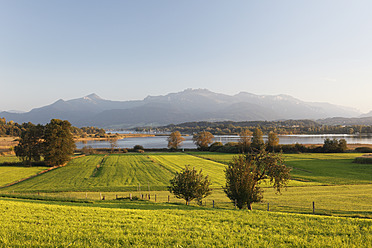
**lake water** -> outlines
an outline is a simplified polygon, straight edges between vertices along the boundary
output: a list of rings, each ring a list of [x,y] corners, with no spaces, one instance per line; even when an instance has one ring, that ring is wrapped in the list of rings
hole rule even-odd
[[[338,135],[279,135],[279,144],[293,144],[297,143],[304,144],[324,144],[324,139],[328,138],[345,139],[348,144],[372,144],[372,134],[366,135],[352,135],[342,134]],[[148,137],[128,138],[118,140],[117,144],[119,148],[132,148],[136,145],[141,145],[145,148],[167,148],[167,136],[156,136],[152,137]],[[88,141],[86,142],[77,142],[76,144],[78,149],[79,149],[85,146],[90,146],[93,148],[110,148],[110,143],[107,141]],[[215,136],[214,141],[219,141],[223,143],[232,142],[236,142],[239,140],[239,136],[229,136],[226,135],[222,136]],[[192,136],[184,136],[185,140],[180,148],[196,148],[195,144],[192,141]],[[267,136],[264,136],[264,140],[266,140]]]

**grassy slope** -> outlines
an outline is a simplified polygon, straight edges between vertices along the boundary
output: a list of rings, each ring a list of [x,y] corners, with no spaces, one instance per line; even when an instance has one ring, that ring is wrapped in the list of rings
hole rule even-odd
[[[60,168],[6,189],[18,191],[90,191],[134,191],[140,184],[141,189],[165,190],[170,180],[176,171],[180,171],[186,165],[190,165],[210,176],[213,188],[220,188],[225,184],[224,173],[225,165],[210,160],[223,161],[229,161],[233,155],[229,154],[216,154],[210,153],[196,154],[212,160],[203,159],[198,157],[180,153],[176,154],[132,154],[103,156],[103,155],[88,156],[72,160],[66,167]],[[352,184],[363,184],[372,182],[372,166],[370,165],[352,163],[353,158],[360,154],[297,154],[293,155],[285,155],[287,165],[293,167],[292,176],[295,180],[289,186],[329,185]]]
[[[187,164],[194,166],[198,169],[202,168],[205,173],[209,174],[216,187],[220,186],[223,179],[223,171],[224,165],[212,161],[208,161],[188,155],[183,154],[169,155],[155,154],[151,155],[133,154],[126,154],[124,155],[115,155],[105,156],[99,155],[82,157],[70,161],[68,165],[45,174],[18,184],[8,188],[5,190],[26,191],[121,191],[136,190],[140,184],[141,189],[161,189],[165,190],[175,172],[180,170]]]
[[[104,193],[107,199],[114,199],[117,194],[124,195],[119,191],[130,191],[134,194],[147,193],[148,189],[153,190],[165,190],[174,172],[180,170],[187,164],[202,170],[211,177],[215,189],[212,195],[206,199],[209,205],[214,199],[219,207],[232,208],[231,204],[221,189],[224,183],[223,164],[180,153],[165,153],[163,154],[133,154],[102,156],[104,155],[89,156],[73,160],[66,166],[24,182],[1,190],[6,192],[17,191],[49,192],[54,191],[83,191],[84,193],[67,193],[67,197],[71,196],[81,198],[85,198],[85,191],[112,191],[113,193]],[[364,184],[371,183],[372,167],[368,165],[352,164],[352,159],[360,154],[297,154],[293,155],[285,155],[287,164],[294,167],[293,177],[303,181],[293,181],[290,186],[308,186],[306,187],[291,187],[281,195],[277,195],[269,188],[265,189],[264,202],[253,207],[259,209],[266,209],[265,203],[270,202],[272,210],[302,213],[308,213],[312,211],[311,206],[312,201],[316,201],[316,208],[320,213],[350,216],[362,216],[371,218],[372,214],[372,184]],[[227,161],[235,155],[227,154],[203,153],[197,155],[221,161]],[[167,201],[169,192],[157,192],[158,201]],[[99,199],[100,193],[89,193],[87,198]],[[313,184],[324,185],[331,185],[340,184],[345,186],[320,187]],[[172,198],[171,202],[184,202]],[[139,183],[141,192],[137,192]],[[99,163],[100,169],[95,168]],[[349,184],[361,184],[354,186]],[[123,196],[129,196],[128,192]]]
[[[225,165],[212,161],[210,161],[189,155],[181,154],[172,155],[174,154],[167,155],[151,155],[150,157],[161,164],[168,169],[173,172],[179,171],[185,167],[185,165],[189,165],[197,170],[202,170],[203,174],[209,176],[211,180],[212,184],[212,188],[221,188],[224,184],[225,180],[224,171]],[[169,184],[169,179],[168,182]]]
[[[300,247],[372,247],[372,220],[274,213],[259,211],[215,210],[190,207],[175,208],[168,204],[138,204],[145,206],[144,210],[125,209],[126,204],[122,203],[120,207],[106,208],[93,205],[86,205],[72,206],[75,204],[59,205],[38,203],[33,201],[0,199],[0,246],[67,247],[158,247]]]
[[[372,183],[372,165],[351,163],[355,157],[361,156],[361,154],[354,153],[324,154],[313,153],[309,154],[306,153],[302,154],[284,154],[285,164],[293,168],[291,174],[293,179],[301,181],[318,183],[324,185],[356,184],[367,184]],[[203,153],[191,153],[194,155],[223,163],[228,163],[236,154]]]
[[[0,187],[19,180],[25,178],[29,177],[36,174],[41,171],[42,171],[48,168],[46,167],[25,167],[17,165],[20,161],[17,157],[13,156],[0,156]],[[13,162],[16,165],[12,165]]]
[[[360,156],[361,154],[346,153],[344,154],[302,154],[286,155],[286,164],[294,168],[292,172],[293,178],[297,178],[303,180],[313,181],[328,185],[351,184],[357,184],[372,183],[372,165],[360,164],[353,163],[354,158]]]

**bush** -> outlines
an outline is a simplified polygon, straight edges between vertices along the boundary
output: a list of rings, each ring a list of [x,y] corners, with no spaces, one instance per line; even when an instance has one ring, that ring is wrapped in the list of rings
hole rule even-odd
[[[223,147],[223,146],[222,142],[215,142],[209,147],[209,151],[214,152],[218,150],[219,148]]]
[[[356,150],[355,151],[359,153],[372,153],[372,148],[370,147],[358,147],[354,149]]]
[[[363,157],[359,157],[355,158],[353,162],[355,163],[362,164],[372,164],[372,156],[361,156]]]
[[[142,149],[137,149],[139,150],[135,150],[140,153],[143,153],[146,152]]]
[[[139,150],[144,150],[144,147],[141,145],[136,145],[132,148],[136,151]]]
[[[122,151],[124,153],[128,153],[128,150],[125,148],[123,148]]]
[[[295,144],[280,145],[278,148],[278,150],[280,150],[284,153],[299,153],[308,152],[311,150],[307,148],[307,147],[302,144],[297,143]]]

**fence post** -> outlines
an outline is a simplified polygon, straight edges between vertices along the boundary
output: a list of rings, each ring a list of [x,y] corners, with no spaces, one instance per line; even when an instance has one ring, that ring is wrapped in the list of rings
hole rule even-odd
[[[168,194],[168,203],[170,203],[170,196]]]
[[[213,209],[215,206],[215,201],[213,199]]]
[[[313,214],[315,214],[315,202],[313,200],[312,204],[313,208]]]
[[[155,195],[155,203],[157,199],[156,197],[156,193]]]
[[[86,191],[85,197],[87,200],[87,193]]]
[[[100,191],[100,200],[102,200],[102,195]]]
[[[116,193],[116,201],[118,199],[118,195]]]
[[[237,207],[237,199],[235,199],[235,210]]]
[[[149,193],[148,198],[148,200],[151,200],[151,197]]]
[[[269,203],[267,203],[267,211],[270,211]]]
[[[132,200],[132,193],[130,193],[130,200]]]

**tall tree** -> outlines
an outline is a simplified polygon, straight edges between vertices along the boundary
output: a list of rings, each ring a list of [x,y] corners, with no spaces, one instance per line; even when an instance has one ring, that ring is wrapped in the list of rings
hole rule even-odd
[[[173,131],[167,139],[168,143],[168,148],[177,150],[182,144],[185,139],[178,130],[174,132]]]
[[[263,192],[259,186],[263,180],[268,179],[274,188],[279,192],[286,185],[290,178],[290,169],[284,165],[281,154],[269,153],[261,149],[259,153],[251,153],[234,157],[232,163],[231,161],[225,170],[226,184],[224,191],[230,200],[237,203],[237,205],[241,210],[246,205],[250,211],[252,208],[252,203],[261,201],[263,197],[262,194]]]
[[[258,127],[254,129],[252,137],[252,141],[251,146],[253,149],[260,150],[264,148],[265,146],[263,139],[263,133],[259,127]]]
[[[203,150],[208,150],[208,146],[213,142],[214,135],[207,131],[203,131],[193,135],[193,141],[196,145],[198,149]]]
[[[71,124],[67,120],[63,121],[58,119],[52,119],[51,122],[46,125],[45,130],[45,142],[44,159],[47,164],[51,166],[57,165],[61,165],[68,161],[73,154],[75,147],[75,143],[73,139],[73,136],[71,132]]]
[[[252,137],[252,133],[249,129],[245,129],[239,133],[239,139],[238,144],[239,142],[239,147],[242,153],[247,153],[249,151],[251,144]]]
[[[190,205],[188,203],[194,199],[202,200],[201,199],[207,196],[211,193],[210,185],[211,183],[208,177],[203,175],[201,169],[198,173],[194,168],[192,169],[187,165],[181,172],[177,172],[174,178],[170,182],[171,186],[168,186],[169,191],[174,194],[178,198],[186,200],[186,205]]]
[[[277,134],[272,131],[270,131],[268,135],[268,138],[266,147],[268,151],[274,151],[275,149],[279,144],[279,139]]]
[[[14,147],[16,156],[20,158],[23,162],[30,166],[31,166],[32,162],[40,162],[43,151],[44,126],[40,125],[35,125],[31,123],[28,123],[28,128],[22,131],[19,141],[18,145]]]

